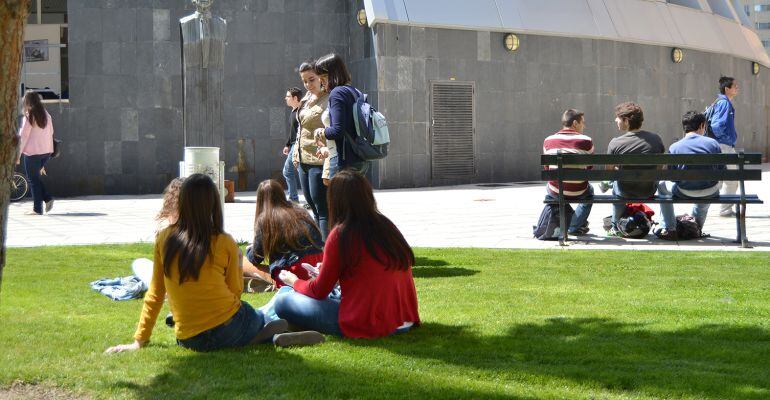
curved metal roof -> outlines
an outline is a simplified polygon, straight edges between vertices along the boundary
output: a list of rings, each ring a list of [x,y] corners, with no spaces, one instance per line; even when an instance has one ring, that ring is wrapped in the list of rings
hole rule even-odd
[[[370,27],[379,23],[387,23],[440,28],[484,30],[601,39],[686,48],[728,54],[770,66],[770,60],[756,32],[751,28],[738,0],[472,0],[364,0],[367,17]]]

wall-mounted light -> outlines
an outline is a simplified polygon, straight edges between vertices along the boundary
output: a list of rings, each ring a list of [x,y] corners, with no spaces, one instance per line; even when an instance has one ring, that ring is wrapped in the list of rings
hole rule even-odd
[[[505,38],[504,43],[505,47],[508,51],[512,52],[516,51],[519,47],[520,46],[520,42],[519,37],[514,34],[510,33],[505,36]]]
[[[679,48],[673,48],[671,54],[671,58],[674,63],[680,63],[683,61],[684,55],[683,50]]]
[[[760,71],[760,64],[756,62],[752,62],[752,74],[754,75],[758,75]]]
[[[358,11],[357,16],[357,21],[360,26],[365,26],[367,23],[367,18],[365,9],[362,9]]]

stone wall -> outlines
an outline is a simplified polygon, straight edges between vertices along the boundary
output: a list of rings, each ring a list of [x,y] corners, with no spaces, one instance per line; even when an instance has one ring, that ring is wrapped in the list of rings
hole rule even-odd
[[[380,183],[383,188],[428,186],[434,184],[430,172],[430,82],[451,80],[476,82],[476,177],[447,183],[531,181],[539,179],[539,158],[544,138],[560,128],[561,113],[568,108],[577,108],[586,112],[586,133],[594,138],[597,152],[605,152],[610,139],[616,135],[613,110],[616,104],[626,101],[638,101],[645,113],[644,128],[659,133],[667,145],[681,136],[681,117],[687,110],[703,110],[717,96],[719,75],[735,76],[742,90],[735,102],[739,147],[765,153],[768,147],[768,101],[766,97],[770,73],[765,67],[758,76],[751,75],[751,62],[724,55],[685,50],[684,61],[678,65],[671,61],[671,48],[600,40],[524,35],[519,35],[521,47],[514,53],[504,49],[504,33],[412,27],[380,24],[375,29],[377,58],[379,77],[379,105],[389,119],[393,144],[391,155],[381,163]]]
[[[54,115],[58,136],[65,141],[65,155],[51,162],[51,189],[57,195],[158,193],[178,172],[178,163],[183,155],[182,108],[179,19],[195,11],[188,0],[69,0],[68,5],[70,102],[59,116],[57,105]],[[289,111],[284,102],[284,92],[293,85],[302,88],[296,69],[301,62],[333,51],[348,57],[350,30],[355,24],[352,0],[238,0],[215,2],[212,12],[227,19],[228,26],[224,96],[224,158],[227,168],[227,179],[236,179],[240,188],[254,189],[258,180],[279,176],[285,157],[280,153],[287,136]]]

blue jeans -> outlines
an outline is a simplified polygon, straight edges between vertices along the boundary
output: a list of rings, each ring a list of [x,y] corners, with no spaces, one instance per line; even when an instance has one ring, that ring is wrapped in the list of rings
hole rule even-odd
[[[50,158],[51,154],[40,154],[42,155],[23,156],[23,160],[26,176],[28,177],[33,199],[33,211],[39,214],[43,214],[43,203],[52,200],[52,196],[47,192],[41,178],[40,171],[46,164]]]
[[[622,217],[625,212],[626,208],[626,202],[622,202],[618,203],[613,203],[612,222],[615,226],[617,224],[618,220]],[[613,182],[612,188],[614,195],[618,197],[623,198],[631,197],[626,194],[620,190],[617,182]]]
[[[658,194],[662,196],[670,196],[678,198],[709,198],[719,196],[719,184],[712,193],[704,193],[704,197],[697,197],[687,196],[682,193],[675,182],[670,182],[662,181],[658,183]],[[661,216],[663,220],[662,224],[662,228],[669,230],[676,230],[676,218],[673,204],[669,203],[660,203]],[[710,204],[693,204],[692,215],[701,229],[705,223]]]
[[[291,147],[285,161],[282,172],[284,178],[287,184],[289,195],[289,200],[298,203],[299,201],[298,192],[298,188],[300,184],[299,178],[297,170],[294,166],[292,160],[292,155],[296,147],[296,143],[291,145]]]
[[[588,218],[592,208],[592,203],[580,203],[576,208],[573,216],[571,222],[569,222],[568,233],[574,233],[577,229],[587,225]],[[572,199],[581,199],[592,198],[594,194],[594,188],[589,184],[586,192],[579,196],[572,197]],[[547,190],[546,199],[556,199],[556,197],[552,196]],[[570,198],[566,198],[567,202],[569,202]]]
[[[338,321],[341,296],[331,295],[322,300],[317,300],[296,292],[292,290],[278,298],[273,306],[278,317],[286,320],[291,324],[295,325],[307,330],[313,330],[327,334],[342,336]]]
[[[327,189],[322,180],[322,165],[316,165],[300,164],[300,168],[298,169],[301,186],[306,200],[314,214],[315,220],[319,227],[324,241],[328,234],[328,222]]]
[[[242,301],[239,309],[230,320],[220,325],[200,333],[193,337],[181,340],[177,340],[178,345],[196,351],[207,352],[227,348],[241,347],[250,344],[256,335],[261,331],[265,324],[264,315],[260,312],[256,312],[251,305]]]

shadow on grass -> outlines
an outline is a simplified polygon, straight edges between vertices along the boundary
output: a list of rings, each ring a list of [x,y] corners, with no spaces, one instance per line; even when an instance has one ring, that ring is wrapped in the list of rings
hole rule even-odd
[[[317,399],[402,398],[473,399],[484,398],[493,399],[534,400],[533,398],[513,397],[483,391],[441,387],[405,370],[393,369],[375,371],[367,368],[339,367],[325,364],[321,361],[309,361],[290,351],[275,350],[270,344],[246,349],[208,353],[186,353],[170,360],[164,373],[156,376],[145,386],[130,382],[117,382],[118,387],[130,390],[136,399],[269,399],[274,398],[297,399]]]
[[[438,278],[447,277],[470,276],[477,274],[479,271],[466,268],[449,266],[450,265],[447,261],[440,259],[436,259],[425,257],[415,257],[415,264],[412,269],[413,276],[417,278]]]
[[[650,331],[640,324],[627,324],[605,319],[577,319],[555,318],[539,324],[514,325],[505,336],[479,336],[466,327],[428,323],[408,334],[377,341],[353,341],[357,346],[378,347],[409,357],[434,360],[518,377],[523,373],[535,376],[564,379],[601,390],[644,393],[656,397],[679,397],[688,395],[703,399],[770,399],[770,372],[766,363],[770,358],[770,330],[746,326],[706,325],[675,331]]]

